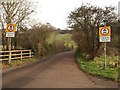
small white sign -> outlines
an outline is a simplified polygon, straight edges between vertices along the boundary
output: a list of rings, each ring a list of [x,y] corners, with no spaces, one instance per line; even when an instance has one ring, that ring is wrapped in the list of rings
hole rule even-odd
[[[110,42],[111,40],[110,36],[100,36],[99,38],[100,42]]]
[[[6,32],[6,37],[15,37],[15,33],[13,32]]]

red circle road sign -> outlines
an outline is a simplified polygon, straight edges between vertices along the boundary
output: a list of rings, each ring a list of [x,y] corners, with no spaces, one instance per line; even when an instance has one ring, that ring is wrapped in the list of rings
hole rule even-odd
[[[102,28],[100,31],[100,33],[104,36],[105,36],[109,33],[109,29],[107,28]]]
[[[7,24],[6,31],[7,32],[15,32],[16,30],[16,25],[14,24]]]
[[[111,32],[110,26],[106,26],[108,27],[100,27],[99,30],[99,36],[110,36],[110,30]]]

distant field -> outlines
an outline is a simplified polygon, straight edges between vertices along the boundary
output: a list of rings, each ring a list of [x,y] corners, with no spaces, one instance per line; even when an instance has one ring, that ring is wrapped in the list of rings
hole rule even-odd
[[[49,37],[47,41],[49,42],[47,43],[53,43],[55,41],[66,41],[67,39],[71,39],[72,35],[70,34],[62,34],[55,32],[54,32],[50,35],[50,39]]]
[[[62,34],[55,32],[50,35],[50,38],[47,39],[48,43],[51,44],[55,41],[59,41],[64,42],[64,45],[70,47],[71,48],[72,46],[75,50],[77,47],[77,46],[73,39],[72,40],[72,35],[70,34]]]

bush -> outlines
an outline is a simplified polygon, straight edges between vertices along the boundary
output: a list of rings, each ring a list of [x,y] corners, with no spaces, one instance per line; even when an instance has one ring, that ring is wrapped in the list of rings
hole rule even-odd
[[[17,38],[17,46],[19,46],[23,48],[24,49],[32,49],[35,54],[36,57],[42,57],[46,56],[47,50],[49,47],[49,45],[48,45],[46,40],[49,36],[52,31],[53,33],[54,28],[47,25],[42,24],[42,26],[40,23],[39,25],[32,27],[32,29],[22,32],[19,32]]]
[[[71,50],[71,48],[69,48],[66,44],[65,46],[65,42],[69,37],[71,41],[71,35],[69,34],[61,34],[54,30],[56,29],[51,26],[45,25],[40,25],[42,24],[38,25],[37,25],[32,28],[32,29],[21,32],[18,33],[17,38],[17,46],[22,48],[23,49],[32,49],[33,53],[34,51],[35,56],[39,58],[51,55],[52,54],[62,52],[67,50]],[[73,43],[72,45],[74,45]]]

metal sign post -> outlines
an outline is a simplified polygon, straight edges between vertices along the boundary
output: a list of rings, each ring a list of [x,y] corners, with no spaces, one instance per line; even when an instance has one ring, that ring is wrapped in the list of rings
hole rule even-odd
[[[104,60],[104,64],[103,69],[106,69],[107,63],[107,61],[106,58],[107,60],[106,55],[107,57],[106,53],[107,49],[106,46],[106,42],[110,42],[111,37],[110,39],[111,31],[110,26],[106,26],[106,24],[104,27],[100,27],[99,30],[99,42],[104,42],[104,53],[105,55]]]
[[[104,61],[104,65],[103,69],[106,69],[106,60],[107,62],[106,57],[106,51],[107,51],[106,47],[106,43],[105,41],[104,51],[105,57]]]
[[[11,37],[8,37],[9,43],[9,65],[11,62]]]

